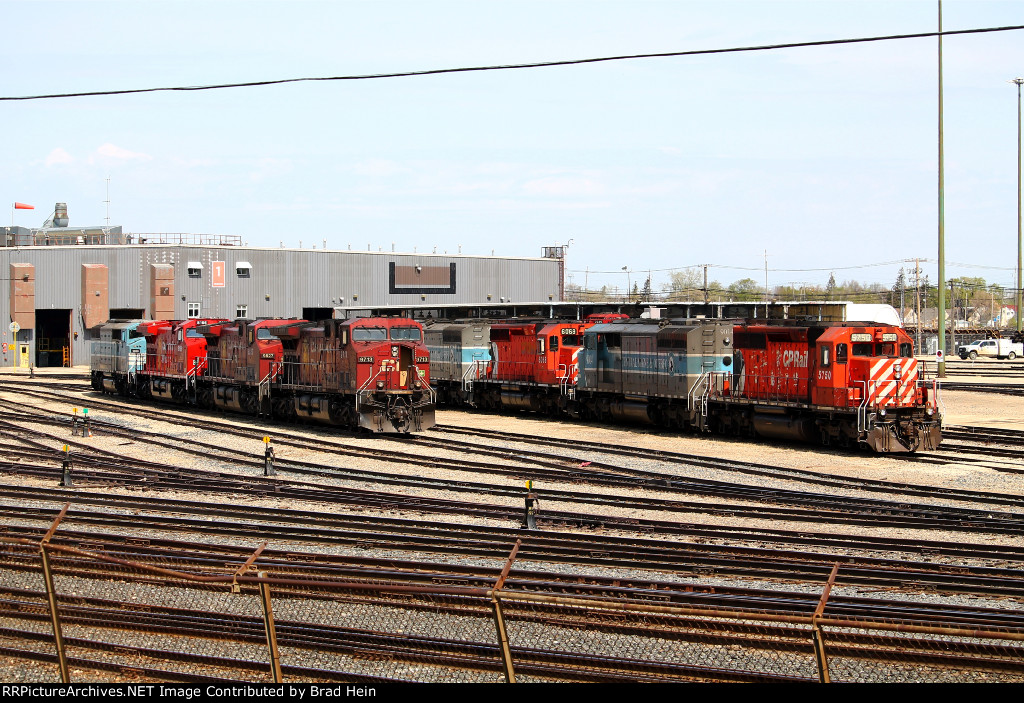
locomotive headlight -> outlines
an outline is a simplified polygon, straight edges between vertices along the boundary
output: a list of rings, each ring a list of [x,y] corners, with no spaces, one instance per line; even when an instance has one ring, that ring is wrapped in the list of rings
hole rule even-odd
[[[934,415],[934,409],[930,407],[926,408],[926,413],[929,417],[930,416]]]
[[[399,350],[398,346],[392,346],[391,351],[391,356],[397,358],[399,354]]]
[[[383,380],[378,380],[376,383],[376,387],[379,391],[383,389],[385,384]]]
[[[884,417],[886,415],[886,411],[885,408],[881,408],[879,412],[880,416]]]

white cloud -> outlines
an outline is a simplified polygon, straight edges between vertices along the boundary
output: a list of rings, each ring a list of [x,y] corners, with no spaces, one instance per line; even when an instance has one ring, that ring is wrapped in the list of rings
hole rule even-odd
[[[153,157],[147,154],[139,152],[134,152],[115,145],[111,143],[105,143],[98,148],[90,158],[89,163],[116,161],[147,160],[151,160]]]
[[[68,152],[59,147],[54,149],[49,153],[44,162],[47,167],[52,166],[72,163],[74,159]]]

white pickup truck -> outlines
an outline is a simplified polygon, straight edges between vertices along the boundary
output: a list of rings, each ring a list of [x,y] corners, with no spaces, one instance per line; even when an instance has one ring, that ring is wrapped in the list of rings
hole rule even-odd
[[[1024,343],[1009,340],[1000,338],[979,340],[967,345],[958,347],[958,354],[961,359],[969,359],[973,360],[981,356],[1012,360],[1019,356],[1024,356]]]

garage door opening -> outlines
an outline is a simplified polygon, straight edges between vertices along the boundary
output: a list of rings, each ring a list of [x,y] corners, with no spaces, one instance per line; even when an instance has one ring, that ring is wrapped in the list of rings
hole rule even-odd
[[[73,363],[71,352],[71,310],[63,309],[48,309],[42,310],[36,309],[35,314],[36,330],[36,367],[70,367]]]
[[[334,308],[325,308],[303,307],[302,318],[309,321],[317,322],[329,319],[333,319]]]

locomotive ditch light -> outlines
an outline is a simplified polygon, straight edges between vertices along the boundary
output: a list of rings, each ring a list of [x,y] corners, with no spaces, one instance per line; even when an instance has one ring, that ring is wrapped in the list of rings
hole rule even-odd
[[[376,388],[379,390],[383,390],[385,385],[383,380],[378,380],[376,383]]]

